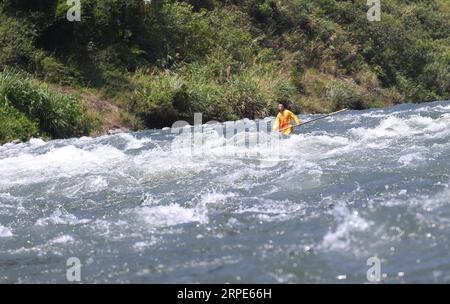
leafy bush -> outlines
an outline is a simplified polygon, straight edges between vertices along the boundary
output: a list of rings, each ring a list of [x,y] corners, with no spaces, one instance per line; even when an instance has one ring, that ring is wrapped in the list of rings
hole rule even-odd
[[[34,45],[34,41],[37,34],[33,31],[29,25],[19,19],[8,17],[2,14],[0,9],[0,71],[6,66],[18,66],[32,70],[33,68],[33,56],[36,51]]]
[[[380,87],[380,83],[376,74],[368,68],[364,68],[357,72],[354,76],[356,83],[362,86],[368,90],[369,91],[373,91]]]
[[[337,110],[345,108],[360,109],[358,110],[365,109],[366,105],[363,99],[357,90],[354,86],[344,81],[339,80],[335,80],[330,84],[328,92],[330,98],[334,105],[334,108]]]
[[[131,97],[130,108],[134,112],[141,116],[148,125],[162,126],[176,120],[178,116],[178,112],[173,104],[176,95],[181,94],[183,87],[182,80],[176,75],[168,71],[165,71],[159,74],[154,74],[146,75],[141,72],[135,74],[132,80],[136,88]]]
[[[175,73],[167,70],[146,74],[142,72],[135,75],[132,82],[136,88],[131,97],[132,103],[131,111],[139,114],[148,125],[158,126],[169,125],[176,120],[181,119],[191,121],[195,112],[202,112],[205,120],[229,120],[243,118],[257,118],[269,115],[272,108],[277,100],[281,98],[291,98],[295,91],[288,78],[277,72],[277,64],[263,62],[266,55],[261,54],[262,62],[255,63],[250,67],[241,69],[234,72],[232,68],[234,61],[231,57],[225,58],[222,62],[213,56],[208,58],[205,62],[188,64],[180,67]]]
[[[9,70],[7,70],[0,74],[0,99],[7,103],[22,113],[29,119],[37,123],[41,131],[53,137],[60,138],[83,135],[89,132],[87,120],[84,115],[84,110],[80,102],[74,96],[52,92],[49,88],[35,82],[22,73]]]
[[[63,64],[55,58],[51,56],[47,56],[42,53],[37,52],[35,56],[36,74],[45,81],[62,85],[76,85],[81,77],[80,73],[76,68],[72,67],[67,64]]]
[[[433,61],[426,65],[424,69],[424,73],[420,77],[421,82],[423,83],[434,92],[446,99],[450,99],[450,49],[446,50],[444,49],[439,52],[433,54]]]
[[[25,116],[25,115],[9,105],[3,99],[0,103],[0,145],[10,141],[17,140],[25,141],[31,137],[39,135],[38,130],[38,125]]]

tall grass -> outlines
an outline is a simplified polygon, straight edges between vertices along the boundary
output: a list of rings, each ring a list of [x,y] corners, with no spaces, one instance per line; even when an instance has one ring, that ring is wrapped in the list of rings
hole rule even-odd
[[[85,115],[85,111],[81,103],[72,95],[58,93],[54,92],[43,84],[34,80],[24,73],[8,69],[0,73],[0,97],[2,110],[5,116],[8,112],[8,117],[13,118],[19,116],[24,122],[28,121],[38,126],[41,135],[56,138],[64,138],[83,135],[89,133],[89,122]],[[30,136],[37,135],[35,131]]]
[[[14,108],[10,106],[2,100],[0,103],[0,144],[3,144],[7,142],[16,140],[20,140],[24,141],[31,137],[38,135],[38,127],[36,123],[32,121],[23,114]]]
[[[173,121],[181,119],[191,121],[195,112],[204,113],[204,118],[210,120],[232,120],[242,118],[260,118],[271,114],[270,109],[274,108],[276,101],[282,98],[289,99],[294,93],[295,89],[291,84],[288,78],[282,73],[277,72],[277,66],[273,63],[255,63],[248,67],[233,72],[232,66],[223,65],[219,67],[214,59],[207,62],[186,64],[175,72],[166,70],[149,73],[141,72],[135,74],[132,81],[136,89],[130,96],[132,111],[141,116],[148,125],[165,126],[170,125]]]

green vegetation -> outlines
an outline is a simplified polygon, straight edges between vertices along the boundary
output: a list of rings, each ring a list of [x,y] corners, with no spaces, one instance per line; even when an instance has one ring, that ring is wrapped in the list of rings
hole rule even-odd
[[[2,118],[2,130],[0,139],[5,140],[11,140],[16,133],[19,139],[25,140],[31,136],[41,136],[58,138],[62,138],[87,134],[90,128],[89,123],[85,116],[85,112],[81,104],[75,97],[65,94],[59,94],[51,91],[45,86],[32,80],[24,74],[12,71],[5,70],[0,76],[0,114]]]
[[[38,128],[36,123],[34,123],[29,119],[22,113],[7,104],[2,104],[0,107],[0,136],[1,142],[13,141],[17,139],[22,140],[26,140],[29,138],[38,134]]]
[[[299,112],[327,112],[346,107],[357,109],[386,106],[406,102],[422,102],[450,98],[450,6],[446,0],[382,0],[382,21],[369,23],[366,16],[368,8],[365,0],[344,1],[330,0],[211,0],[199,1],[153,0],[150,5],[141,0],[82,0],[82,22],[70,22],[66,20],[67,5],[65,0],[4,0],[0,5],[0,69],[1,73],[0,110],[0,143],[18,138],[24,140],[32,136],[65,137],[100,132],[110,127],[125,126],[133,129],[168,126],[180,119],[191,121],[195,112],[203,112],[205,119],[226,120],[261,117],[273,114],[275,103],[280,100],[288,102],[293,110]]]

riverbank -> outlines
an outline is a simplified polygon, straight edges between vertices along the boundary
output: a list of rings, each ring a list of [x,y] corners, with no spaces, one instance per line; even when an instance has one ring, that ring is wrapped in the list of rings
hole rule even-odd
[[[93,137],[138,131],[154,127],[168,127],[172,125],[146,125],[138,115],[129,112],[121,106],[117,99],[108,98],[105,94],[97,90],[50,84],[40,81],[20,72],[9,71],[0,74],[1,82],[0,91],[1,99],[8,102],[1,107],[0,115],[2,118],[0,122],[0,144],[24,142],[31,138],[40,138],[45,139],[88,136]],[[333,98],[319,98],[315,96],[311,98],[306,97],[298,104],[288,104],[299,114],[325,114],[337,109],[337,105]],[[330,91],[335,90],[333,82],[328,79],[324,79],[310,71],[307,75],[308,83],[320,84],[321,89]],[[371,104],[372,108],[378,108],[389,107],[405,101],[396,99],[396,95],[390,97],[387,93],[385,101]],[[264,110],[264,117],[274,114],[275,103],[271,103]],[[342,83],[352,86],[352,80],[342,79]],[[189,118],[186,113],[182,118],[192,123],[193,115]],[[264,118],[261,116],[255,116],[252,118]],[[205,118],[211,113],[206,113]],[[167,92],[158,92],[163,94]]]
[[[205,120],[225,121],[246,118],[252,119],[274,115],[277,102],[285,102],[295,113],[327,113],[344,108],[357,109],[378,108],[408,102],[414,103],[450,99],[450,13],[447,1],[437,0],[415,3],[393,0],[384,0],[381,22],[367,21],[367,7],[364,1],[327,1],[289,0],[285,1],[251,0],[224,3],[216,1],[154,1],[150,5],[140,0],[118,1],[112,6],[106,1],[96,1],[84,6],[82,21],[73,23],[66,20],[67,5],[63,2],[47,7],[8,1],[0,2],[0,77],[0,142],[23,140],[33,137],[62,138],[102,134],[112,129],[138,130],[171,126],[177,119],[192,122],[193,113],[201,111]]]

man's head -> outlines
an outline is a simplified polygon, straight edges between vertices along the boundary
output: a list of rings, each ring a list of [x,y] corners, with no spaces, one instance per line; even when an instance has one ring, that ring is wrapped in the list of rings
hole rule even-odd
[[[278,104],[278,108],[277,106],[278,112],[280,112],[280,113],[284,111],[285,108],[283,104],[282,103]]]

